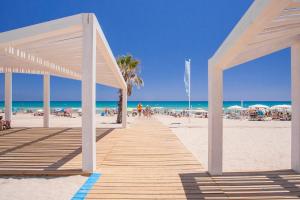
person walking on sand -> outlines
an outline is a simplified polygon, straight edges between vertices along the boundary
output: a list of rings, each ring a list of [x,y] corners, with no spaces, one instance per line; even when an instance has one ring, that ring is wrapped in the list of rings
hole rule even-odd
[[[140,118],[142,111],[142,104],[140,102],[137,106],[138,114]]]

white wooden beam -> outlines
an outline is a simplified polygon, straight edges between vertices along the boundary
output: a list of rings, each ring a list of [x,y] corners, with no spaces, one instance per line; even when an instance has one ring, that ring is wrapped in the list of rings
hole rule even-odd
[[[246,50],[239,54],[230,64],[230,66],[234,66],[259,58],[270,54],[283,49],[288,48],[296,41],[300,40],[300,36],[294,36],[296,37],[291,37],[273,40],[269,40],[265,42],[249,45]]]
[[[297,27],[289,27],[283,28],[279,30],[276,31],[262,32],[260,34],[253,38],[251,42],[254,43],[264,42],[266,40],[279,39],[285,37],[285,38],[289,37],[293,37],[299,35],[300,31],[300,27],[298,24]]]
[[[123,100],[122,103],[122,127],[125,128],[126,128],[127,124],[127,89],[122,89],[122,95],[123,99],[121,100]]]
[[[209,63],[208,74],[208,105],[209,109],[208,116],[208,170],[210,174],[215,175],[222,175],[222,169],[223,147],[223,89],[223,70]]]
[[[118,67],[108,43],[94,14],[80,14],[63,18],[22,28],[0,33],[0,64],[4,68],[23,71],[19,73],[30,73],[39,74],[48,73],[52,75],[79,80],[81,79],[82,57],[83,26],[82,22],[85,18],[86,15],[92,15],[94,19],[94,27],[97,29],[96,36],[97,59],[98,57],[104,63],[96,66],[98,72],[104,69],[104,73],[97,74],[96,81],[98,83],[117,88],[126,88],[126,84]],[[25,52],[26,56],[20,56],[13,54],[9,54],[4,50],[9,48],[13,48]],[[51,61],[51,64],[59,65],[61,67],[53,67],[43,64]],[[42,59],[42,63],[31,59],[31,56]]]
[[[292,112],[291,133],[291,165],[293,170],[297,172],[300,172],[300,89],[299,91],[300,83],[300,42],[298,42],[291,47],[291,86]]]
[[[105,60],[106,64],[107,64],[114,75],[114,77],[118,82],[122,89],[126,89],[126,84],[121,72],[119,68],[115,58],[108,43],[100,25],[97,19],[95,20],[95,24],[97,32],[97,50],[102,53],[101,54]]]
[[[73,75],[51,67],[44,66],[36,62],[31,61],[27,59],[20,58],[17,56],[10,55],[6,55],[4,56],[0,56],[1,57],[0,62],[2,65],[3,66],[9,66],[3,68],[16,69],[22,69],[30,71],[42,71],[47,72],[54,75],[66,78],[76,79],[75,80],[81,79],[80,72],[71,70],[68,71],[75,73]]]
[[[267,27],[268,28],[281,26],[290,25],[294,25],[299,24],[300,16],[298,15],[294,16],[285,18],[284,17],[280,18],[277,18],[270,23]]]
[[[82,168],[84,172],[94,172],[96,169],[96,123],[95,119],[96,111],[96,95],[95,97],[96,89],[96,36],[94,22],[94,16],[90,14],[85,14],[83,17],[83,52],[82,75]]]
[[[58,36],[75,32],[81,30],[82,26],[81,27],[82,21],[82,14],[77,14],[79,15],[75,15],[54,20],[21,28],[6,32],[0,33],[0,46],[15,43],[21,44],[22,43],[26,43],[39,40],[56,36]]]
[[[5,120],[7,120],[11,121],[12,119],[12,73],[10,72],[6,72],[5,75]]]
[[[50,126],[50,75],[48,74],[44,74],[46,75],[43,75],[43,107],[44,107],[43,112],[44,112],[43,117],[43,125],[46,129],[47,128]]]
[[[14,47],[22,49],[26,51],[29,50],[39,48],[49,47],[50,46],[63,43],[68,42],[66,43],[73,42],[79,40],[81,41],[82,37],[82,30],[79,31],[70,33],[69,33],[65,35],[60,35],[53,37],[47,38],[49,37],[43,38],[39,39],[41,40],[36,40],[29,43],[24,44],[24,43],[19,44],[19,43],[14,44]]]
[[[299,19],[298,17],[298,21],[296,23],[288,22],[284,21],[286,22],[281,21],[280,23],[278,22],[274,23],[274,21],[273,21],[265,28],[263,32],[261,32],[261,34],[268,33],[272,32],[272,33],[276,32],[285,31],[288,29],[292,29],[294,30],[300,27]],[[288,34],[284,34],[282,35],[286,35]]]
[[[288,8],[291,8],[300,7],[300,1],[298,0],[293,0],[289,3]]]
[[[218,66],[222,68],[226,68],[230,67],[229,63],[246,47],[256,35],[262,31],[275,17],[279,15],[284,8],[290,3],[290,0],[282,0],[278,1],[270,0],[263,0],[265,1],[256,0],[251,6],[245,14],[220,47],[214,55],[211,60],[213,65]]]

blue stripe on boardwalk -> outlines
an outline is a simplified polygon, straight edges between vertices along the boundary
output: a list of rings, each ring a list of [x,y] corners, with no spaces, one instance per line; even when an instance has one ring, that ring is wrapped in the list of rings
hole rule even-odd
[[[101,175],[100,173],[95,173],[91,174],[89,178],[86,181],[76,193],[72,198],[71,200],[84,200],[90,190],[92,189],[93,185],[97,182]]]

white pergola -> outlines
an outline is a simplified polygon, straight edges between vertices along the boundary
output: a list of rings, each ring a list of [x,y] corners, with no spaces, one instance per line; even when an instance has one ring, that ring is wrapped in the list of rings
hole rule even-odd
[[[95,15],[91,13],[86,13],[63,18],[22,28],[6,32],[0,33],[0,72],[5,73],[5,120],[12,120],[12,73],[42,74],[44,78],[44,127],[49,127],[50,105],[50,75],[79,80],[82,81],[82,169],[85,172],[93,172],[96,168],[96,124],[95,120],[96,110],[96,83],[121,89],[123,92],[123,103],[122,126],[126,128],[127,106],[127,87],[117,64],[101,28]]]
[[[223,71],[230,68],[238,65],[261,57],[283,49],[291,47],[291,69],[292,117],[292,125],[291,130],[292,134],[291,145],[291,166],[294,171],[300,172],[300,0],[256,0],[241,19],[214,55],[209,61],[208,77],[209,81],[209,128],[208,126],[209,142],[208,169],[211,174],[216,175],[222,174],[223,133],[223,120],[222,116],[223,98]]]

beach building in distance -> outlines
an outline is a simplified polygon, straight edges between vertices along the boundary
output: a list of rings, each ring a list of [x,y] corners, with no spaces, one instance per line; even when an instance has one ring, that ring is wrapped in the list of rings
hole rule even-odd
[[[294,0],[279,0],[281,1],[268,0],[260,1],[256,0],[251,6],[217,51],[209,61],[209,81],[208,85],[209,89],[209,123],[208,127],[209,135],[209,146],[208,169],[210,173],[215,175],[222,174],[223,134],[223,120],[222,116],[223,98],[223,71],[230,68],[261,57],[286,48],[291,48],[291,75],[292,111],[292,123],[291,130],[292,134],[291,141],[291,166],[294,171],[300,172],[300,93],[299,89],[300,83],[300,31],[299,27],[300,1]]]
[[[42,74],[44,77],[44,127],[49,127],[50,105],[50,75],[58,76],[82,81],[82,165],[83,172],[94,172],[96,165],[96,128],[95,124],[96,102],[96,83],[122,89],[123,93],[123,111],[126,112],[127,100],[127,87],[113,55],[95,15],[91,13],[86,13],[63,18],[10,31],[1,33],[0,36],[0,72],[5,73],[5,120],[12,120],[12,73]],[[124,112],[122,122],[123,127],[126,127],[126,119],[127,115]]]

